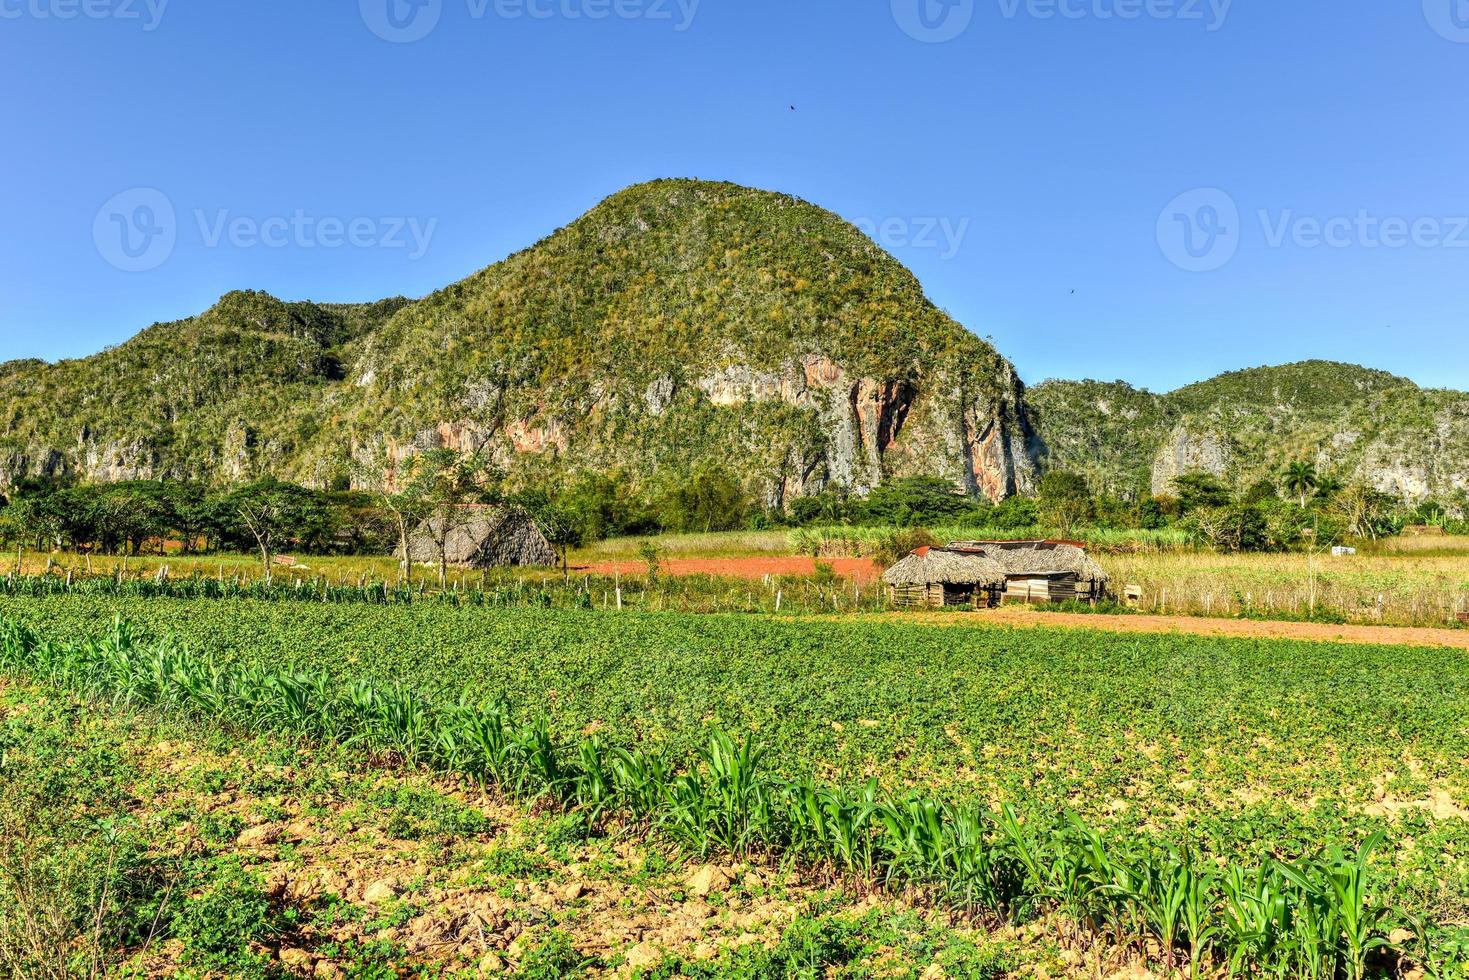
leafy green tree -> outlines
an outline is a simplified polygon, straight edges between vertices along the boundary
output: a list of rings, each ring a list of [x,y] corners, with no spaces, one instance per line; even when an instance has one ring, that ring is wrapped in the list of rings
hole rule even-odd
[[[1129,518],[1123,526],[1132,528],[1152,530],[1160,529],[1168,526],[1170,522],[1169,516],[1165,510],[1163,504],[1158,498],[1147,497],[1140,500],[1131,510]]]
[[[1330,502],[1340,493],[1348,487],[1338,476],[1331,474],[1319,474],[1315,492],[1315,499],[1320,502]]]
[[[415,455],[408,463],[401,489],[394,499],[405,565],[410,558],[407,546],[408,522],[415,520],[430,538],[435,550],[440,589],[447,587],[448,543],[456,533],[476,518],[470,505],[488,503],[494,495],[485,488],[491,477],[483,458],[478,455],[464,456],[450,449],[437,449]]]
[[[1267,505],[1277,501],[1279,497],[1278,488],[1275,482],[1269,479],[1262,478],[1249,486],[1240,496],[1240,502],[1247,505]]]
[[[282,544],[305,539],[318,532],[328,518],[327,510],[320,494],[306,488],[272,479],[267,479],[244,486],[228,495],[227,504],[253,540],[261,556],[264,578],[267,585],[272,582],[274,557]]]
[[[1045,475],[1039,483],[1037,504],[1040,517],[1042,521],[1057,528],[1065,535],[1071,535],[1076,529],[1096,519],[1096,506],[1085,479],[1078,474],[1061,471],[1053,471]]]
[[[1332,507],[1333,512],[1343,520],[1349,533],[1357,537],[1375,540],[1384,535],[1393,533],[1398,529],[1393,519],[1394,500],[1389,496],[1363,484],[1353,484],[1337,494]]]
[[[566,525],[570,544],[575,545],[627,534],[646,534],[658,529],[650,508],[623,471],[614,470],[606,473],[586,471],[577,474],[566,487],[551,495],[554,511],[559,521]],[[534,514],[538,508],[531,507]]]
[[[1307,504],[1307,497],[1319,486],[1320,478],[1314,463],[1300,459],[1287,465],[1281,474],[1282,485],[1290,492],[1299,496],[1300,509],[1304,510]]]
[[[33,542],[36,550],[50,551],[59,546],[65,530],[64,510],[60,496],[61,490],[55,483],[43,480],[25,480],[12,487],[5,512],[7,523],[16,539],[21,542]]]
[[[1229,489],[1219,478],[1204,472],[1192,472],[1177,476],[1170,482],[1178,499],[1180,512],[1186,515],[1197,509],[1206,508],[1216,509],[1226,507],[1230,504],[1232,495]]]
[[[1022,531],[1033,528],[1039,523],[1040,516],[1036,502],[1029,497],[1013,496],[1003,501],[988,513],[986,522],[998,529],[1008,531]]]
[[[707,464],[697,468],[684,478],[675,481],[663,494],[660,509],[663,525],[668,529],[681,532],[709,532],[733,530],[743,526],[750,506],[749,499],[736,476],[719,464]]]
[[[913,527],[953,522],[971,508],[971,501],[949,481],[937,477],[916,476],[888,481],[873,489],[868,496],[863,507],[863,516],[867,523],[900,527]]]
[[[329,524],[333,537],[329,540],[309,543],[308,547],[317,547],[332,553],[365,554],[381,554],[390,550],[397,539],[397,531],[390,513],[381,505],[377,495],[361,491],[330,491],[326,494],[325,501],[331,516]]]
[[[1223,506],[1202,506],[1191,509],[1183,524],[1217,550],[1231,552],[1264,550],[1269,544],[1270,538],[1266,514],[1261,507],[1241,504],[1227,504]]]
[[[124,545],[131,554],[139,554],[148,540],[156,540],[161,554],[167,536],[176,524],[174,500],[167,483],[156,481],[133,481],[97,488],[93,500],[99,525],[105,528],[109,536]]]
[[[843,487],[828,487],[816,495],[798,498],[790,503],[791,520],[799,526],[808,526],[817,524],[838,525],[846,523],[853,518],[850,496]]]

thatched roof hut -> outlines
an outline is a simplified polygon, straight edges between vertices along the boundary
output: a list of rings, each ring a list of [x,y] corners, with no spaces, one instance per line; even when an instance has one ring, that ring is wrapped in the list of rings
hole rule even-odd
[[[441,542],[446,563],[457,566],[479,568],[526,566],[555,566],[559,559],[555,550],[527,511],[519,507],[485,506],[465,506],[449,517],[437,516],[424,521],[408,538],[408,558],[414,562],[438,564]]]
[[[1106,597],[1110,577],[1104,568],[1089,556],[1082,546],[1073,542],[1049,541],[989,541],[985,542],[957,542],[949,545],[949,550],[987,556],[1003,566],[1007,579],[1006,598],[1012,600],[1054,602],[1078,599],[1092,601]]]
[[[937,607],[977,604],[989,606],[1006,584],[1006,572],[1001,564],[982,554],[970,554],[935,548],[923,548],[911,554],[887,570],[882,579],[891,588],[894,605],[904,608],[922,606]]]

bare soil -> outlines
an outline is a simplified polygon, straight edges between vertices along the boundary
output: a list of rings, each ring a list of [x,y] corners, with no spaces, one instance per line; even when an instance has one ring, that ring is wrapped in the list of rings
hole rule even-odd
[[[809,557],[750,557],[746,558],[712,558],[666,559],[660,563],[660,573],[671,576],[709,575],[716,577],[756,580],[769,576],[811,576],[816,574],[817,560]],[[881,568],[871,559],[851,558],[822,559],[823,564],[830,565],[837,576],[865,584],[877,580],[881,574]],[[574,569],[579,572],[608,576],[616,574],[632,577],[646,575],[647,564],[637,561],[599,563]]]
[[[1469,651],[1469,630],[1359,625],[1347,625],[1152,615],[1075,614],[1038,611],[1020,606],[1009,606],[997,610],[963,613],[898,613],[886,615],[885,619],[900,617],[911,621],[954,626],[1002,625],[1019,627],[1036,626],[1101,630],[1120,633],[1176,633],[1205,636],[1281,639],[1321,642],[1458,648]]]

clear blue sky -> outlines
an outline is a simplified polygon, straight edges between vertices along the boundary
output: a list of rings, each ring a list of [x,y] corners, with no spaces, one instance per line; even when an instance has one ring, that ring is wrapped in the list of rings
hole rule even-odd
[[[1469,0],[1234,0],[1045,0],[920,0],[865,0],[655,0],[427,0],[424,9],[389,0],[169,0],[43,0],[0,0],[0,214],[0,358],[80,356],[123,340],[151,322],[196,314],[230,288],[262,288],[284,298],[342,301],[427,293],[533,242],[627,184],[665,175],[722,179],[794,193],[867,225],[924,283],[932,299],[1015,361],[1023,377],[1118,377],[1161,390],[1234,368],[1313,357],[1351,360],[1403,373],[1426,385],[1469,388],[1469,126]],[[157,236],[163,216],[154,189],[175,213],[173,238]],[[1332,246],[1316,244],[1311,221],[1330,222]],[[427,248],[394,226],[411,218]],[[125,230],[137,256],[118,251]]]

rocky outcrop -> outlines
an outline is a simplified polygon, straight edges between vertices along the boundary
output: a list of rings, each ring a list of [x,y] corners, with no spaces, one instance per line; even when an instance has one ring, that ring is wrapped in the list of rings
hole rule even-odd
[[[111,483],[153,479],[157,475],[151,450],[143,440],[134,440],[126,444],[85,442],[79,450],[80,464],[78,474],[82,481],[90,483]]]
[[[1235,454],[1229,439],[1214,433],[1194,433],[1183,427],[1176,427],[1154,458],[1152,473],[1152,492],[1156,497],[1173,493],[1172,481],[1183,474],[1202,472],[1225,480],[1229,478],[1235,463]]]
[[[1031,487],[1036,469],[1023,404],[1023,386],[1007,362],[992,383],[975,387],[1000,392],[998,397],[967,390],[972,380],[946,374],[894,379],[851,375],[839,362],[823,354],[811,354],[773,371],[756,369],[742,363],[727,364],[695,381],[694,386],[714,406],[733,410],[774,402],[817,412],[823,437],[821,444],[786,460],[767,497],[776,502],[815,492],[832,483],[862,494],[893,476],[938,474],[954,480],[957,489],[996,501]]]

